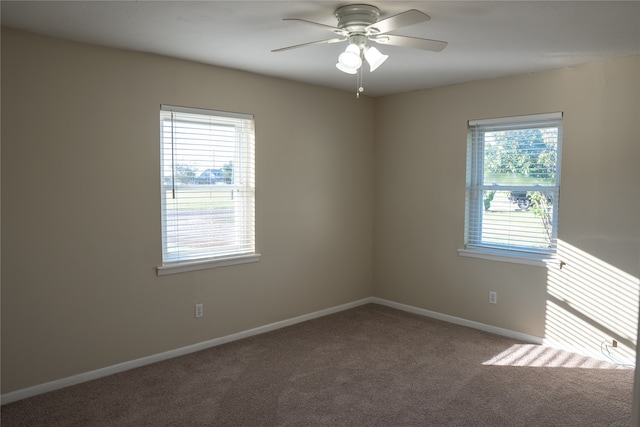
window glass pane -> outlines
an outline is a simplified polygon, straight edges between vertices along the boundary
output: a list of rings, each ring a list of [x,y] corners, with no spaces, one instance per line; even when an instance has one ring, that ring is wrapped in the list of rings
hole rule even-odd
[[[553,191],[483,191],[483,198],[484,211],[482,216],[480,244],[490,246],[503,247],[510,246],[520,248],[527,248],[546,252],[554,246],[553,237]]]
[[[243,241],[243,218],[236,215],[243,207],[238,206],[233,196],[233,190],[216,188],[206,189],[195,185],[187,188],[181,188],[174,199],[171,194],[171,190],[165,190],[166,204],[165,218],[166,234],[166,250],[167,262],[183,258],[196,259],[236,252]]]
[[[558,139],[558,127],[548,128],[523,129],[500,131],[490,131],[484,133],[484,184],[525,186],[540,185],[555,185],[557,143]]]

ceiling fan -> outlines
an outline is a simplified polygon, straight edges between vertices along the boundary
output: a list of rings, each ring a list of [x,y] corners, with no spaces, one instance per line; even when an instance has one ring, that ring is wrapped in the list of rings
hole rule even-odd
[[[447,42],[442,41],[390,34],[388,33],[400,28],[430,20],[429,16],[422,12],[413,9],[379,20],[380,10],[375,6],[364,4],[353,4],[340,7],[334,12],[339,24],[335,27],[303,19],[293,18],[285,18],[284,21],[295,21],[316,26],[332,32],[339,37],[290,46],[272,50],[272,52],[280,52],[316,44],[333,43],[348,41],[348,45],[345,51],[340,54],[336,66],[339,70],[349,74],[360,74],[363,57],[369,64],[371,73],[378,68],[388,57],[369,44],[369,42],[406,47],[438,52],[447,47]],[[358,93],[362,92],[363,88],[359,86]]]

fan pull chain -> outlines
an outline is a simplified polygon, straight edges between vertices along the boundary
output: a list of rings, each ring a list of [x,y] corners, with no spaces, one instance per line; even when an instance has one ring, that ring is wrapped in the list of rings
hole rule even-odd
[[[356,97],[359,98],[361,93],[364,91],[363,84],[363,73],[362,71],[363,67],[360,67],[357,72],[356,79],[356,87],[357,85]]]

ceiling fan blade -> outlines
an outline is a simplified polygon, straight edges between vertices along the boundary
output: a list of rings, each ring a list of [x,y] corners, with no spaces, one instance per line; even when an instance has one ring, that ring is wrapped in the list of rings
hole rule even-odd
[[[318,41],[305,43],[281,48],[272,50],[271,52],[280,52],[284,51],[298,48],[312,45],[330,43],[335,43],[344,41],[348,40],[345,38],[336,38],[332,39],[322,40]]]
[[[385,34],[377,37],[370,37],[370,40],[382,44],[413,48],[437,52],[443,50],[448,44],[447,42],[443,41],[395,35]]]
[[[399,28],[412,25],[430,20],[429,16],[415,9],[412,9],[407,11],[381,20],[367,27],[367,30],[375,28],[380,34],[389,32]]]
[[[345,31],[339,28],[324,24],[297,18],[285,18],[282,20],[287,21],[293,21],[300,22],[313,25],[335,33],[341,35],[346,35]]]

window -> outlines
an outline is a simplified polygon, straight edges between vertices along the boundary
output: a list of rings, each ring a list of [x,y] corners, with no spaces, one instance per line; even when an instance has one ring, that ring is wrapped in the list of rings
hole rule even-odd
[[[161,158],[161,193],[163,265],[158,268],[158,275],[238,263],[257,261],[259,257],[255,252],[255,210],[254,123],[253,116],[249,115],[161,105],[160,116]]]
[[[558,208],[560,184],[560,168],[562,132],[562,113],[552,113],[508,118],[470,121],[468,129],[466,207],[465,230],[465,250],[460,251],[461,255],[501,260],[539,264],[555,255],[556,249]]]

